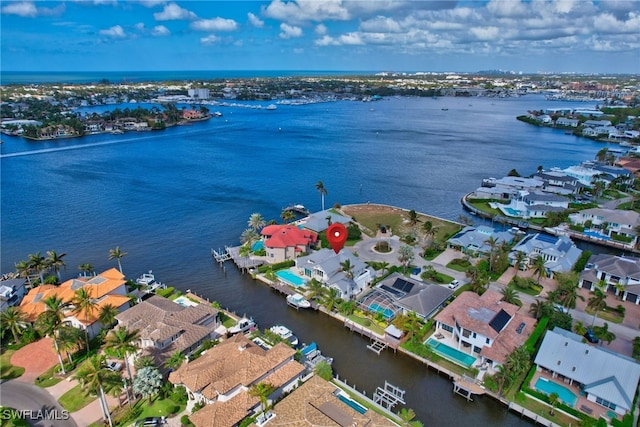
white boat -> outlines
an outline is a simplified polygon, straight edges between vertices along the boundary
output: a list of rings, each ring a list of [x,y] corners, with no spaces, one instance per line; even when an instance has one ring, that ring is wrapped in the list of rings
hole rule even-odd
[[[276,325],[270,328],[270,330],[273,333],[279,336],[283,339],[288,341],[293,347],[297,346],[299,342],[297,337],[293,333],[290,329],[285,326],[281,325]]]
[[[269,110],[273,110],[277,109],[277,106],[275,104],[271,104],[267,106],[266,109]]]
[[[230,328],[229,327],[228,334],[233,335],[240,333],[245,333],[255,329],[256,325],[253,319],[248,318],[244,317],[238,320],[237,324]]]
[[[295,294],[288,295],[286,298],[288,304],[296,308],[308,308],[311,306],[310,301],[306,300],[304,296],[298,293],[293,293]]]
[[[149,292],[153,292],[160,288],[166,288],[166,285],[162,283],[157,281],[154,275],[150,269],[149,272],[142,275],[136,279],[136,283],[142,286],[142,289]]]

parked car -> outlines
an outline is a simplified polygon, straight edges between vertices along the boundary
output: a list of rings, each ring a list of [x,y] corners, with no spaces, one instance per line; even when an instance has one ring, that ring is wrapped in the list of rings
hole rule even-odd
[[[135,426],[138,427],[143,427],[160,426],[164,424],[165,422],[163,417],[146,417],[148,418],[141,419],[137,421],[136,420]]]
[[[448,286],[451,289],[456,289],[459,285],[460,284],[459,280],[452,280]]]
[[[568,314],[568,309],[565,307],[559,304],[554,304],[554,308],[559,311],[566,314],[567,312]]]
[[[115,361],[108,361],[106,364],[106,368],[114,372],[117,372],[121,370],[122,368],[122,363]]]
[[[599,343],[599,339],[596,337],[591,329],[587,329],[587,330],[584,335],[588,342],[596,344]]]

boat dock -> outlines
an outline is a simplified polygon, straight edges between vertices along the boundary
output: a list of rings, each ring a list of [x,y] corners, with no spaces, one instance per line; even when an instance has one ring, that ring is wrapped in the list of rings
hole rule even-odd
[[[366,346],[368,349],[374,352],[379,355],[387,346],[388,345],[384,342],[376,340],[371,344]]]
[[[480,386],[475,380],[466,376],[461,376],[454,378],[453,385],[453,389],[454,393],[458,394],[464,397],[469,401],[473,401],[472,395],[480,395],[485,394],[485,389]]]
[[[379,355],[381,351],[388,347],[396,351],[398,346],[398,342],[394,340],[390,340],[383,336],[379,335],[368,329],[362,326],[357,324],[353,321],[345,318],[344,326],[353,332],[356,332],[363,336],[369,337],[372,341],[372,343],[366,347],[375,352]]]
[[[296,204],[288,206],[282,209],[282,211],[292,212],[292,213],[304,216],[306,216],[310,215],[310,211],[300,204]]]
[[[249,269],[257,267],[265,263],[264,259],[258,259],[240,255],[240,246],[234,247],[225,246],[224,251],[211,249],[211,254],[215,261],[221,265],[228,260],[232,260],[239,269]]]

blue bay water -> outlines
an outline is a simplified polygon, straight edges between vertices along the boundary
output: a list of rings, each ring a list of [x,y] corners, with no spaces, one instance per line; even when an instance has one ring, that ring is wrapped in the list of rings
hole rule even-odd
[[[150,269],[164,282],[184,290],[191,289],[240,313],[249,312],[262,324],[288,322],[303,341],[316,340],[322,349],[336,358],[334,368],[342,376],[371,391],[388,379],[407,390],[407,405],[415,409],[419,419],[440,424],[520,425],[524,424],[487,399],[471,404],[450,395],[450,382],[436,375],[415,376],[418,366],[386,351],[379,357],[363,348],[366,343],[356,335],[345,334],[340,325],[314,313],[299,313],[287,308],[282,298],[244,276],[228,263],[225,271],[212,262],[209,249],[238,244],[251,212],[260,212],[268,219],[278,219],[283,206],[300,202],[312,210],[320,210],[321,199],[314,185],[321,179],[328,191],[325,205],[373,202],[390,204],[454,220],[462,213],[460,198],[480,185],[482,178],[505,176],[513,167],[523,175],[534,173],[537,167],[565,167],[593,158],[603,144],[522,123],[514,118],[528,110],[560,105],[547,102],[539,95],[504,99],[476,98],[392,98],[370,103],[347,101],[296,106],[279,105],[276,110],[210,106],[224,116],[188,126],[177,126],[161,132],[88,136],[81,139],[36,142],[2,135],[1,154],[1,272],[13,270],[15,263],[38,251],[56,250],[67,254],[65,279],[75,275],[79,264],[92,263],[98,272],[117,264],[108,260],[108,249],[120,246],[127,254],[122,260],[124,271],[131,279]],[[384,375],[374,375],[384,366]],[[437,400],[439,405],[425,405]]]

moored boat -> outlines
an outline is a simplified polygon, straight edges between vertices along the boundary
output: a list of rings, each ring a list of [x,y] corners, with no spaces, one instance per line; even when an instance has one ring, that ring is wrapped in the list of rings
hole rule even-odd
[[[268,329],[273,333],[279,336],[283,339],[288,341],[293,347],[297,346],[299,342],[297,337],[293,333],[290,329],[283,325],[276,325]]]
[[[310,301],[306,300],[304,296],[298,293],[293,293],[295,294],[288,295],[286,298],[288,304],[296,308],[308,308],[311,306]]]
[[[252,318],[242,317],[244,318],[239,319],[236,325],[232,326],[228,331],[229,335],[234,335],[240,333],[245,333],[254,330],[256,327],[256,325]]]
[[[143,290],[149,292],[153,292],[160,288],[166,288],[166,285],[162,283],[157,281],[154,274],[150,269],[149,272],[143,274],[136,279],[136,284],[141,285]]]

